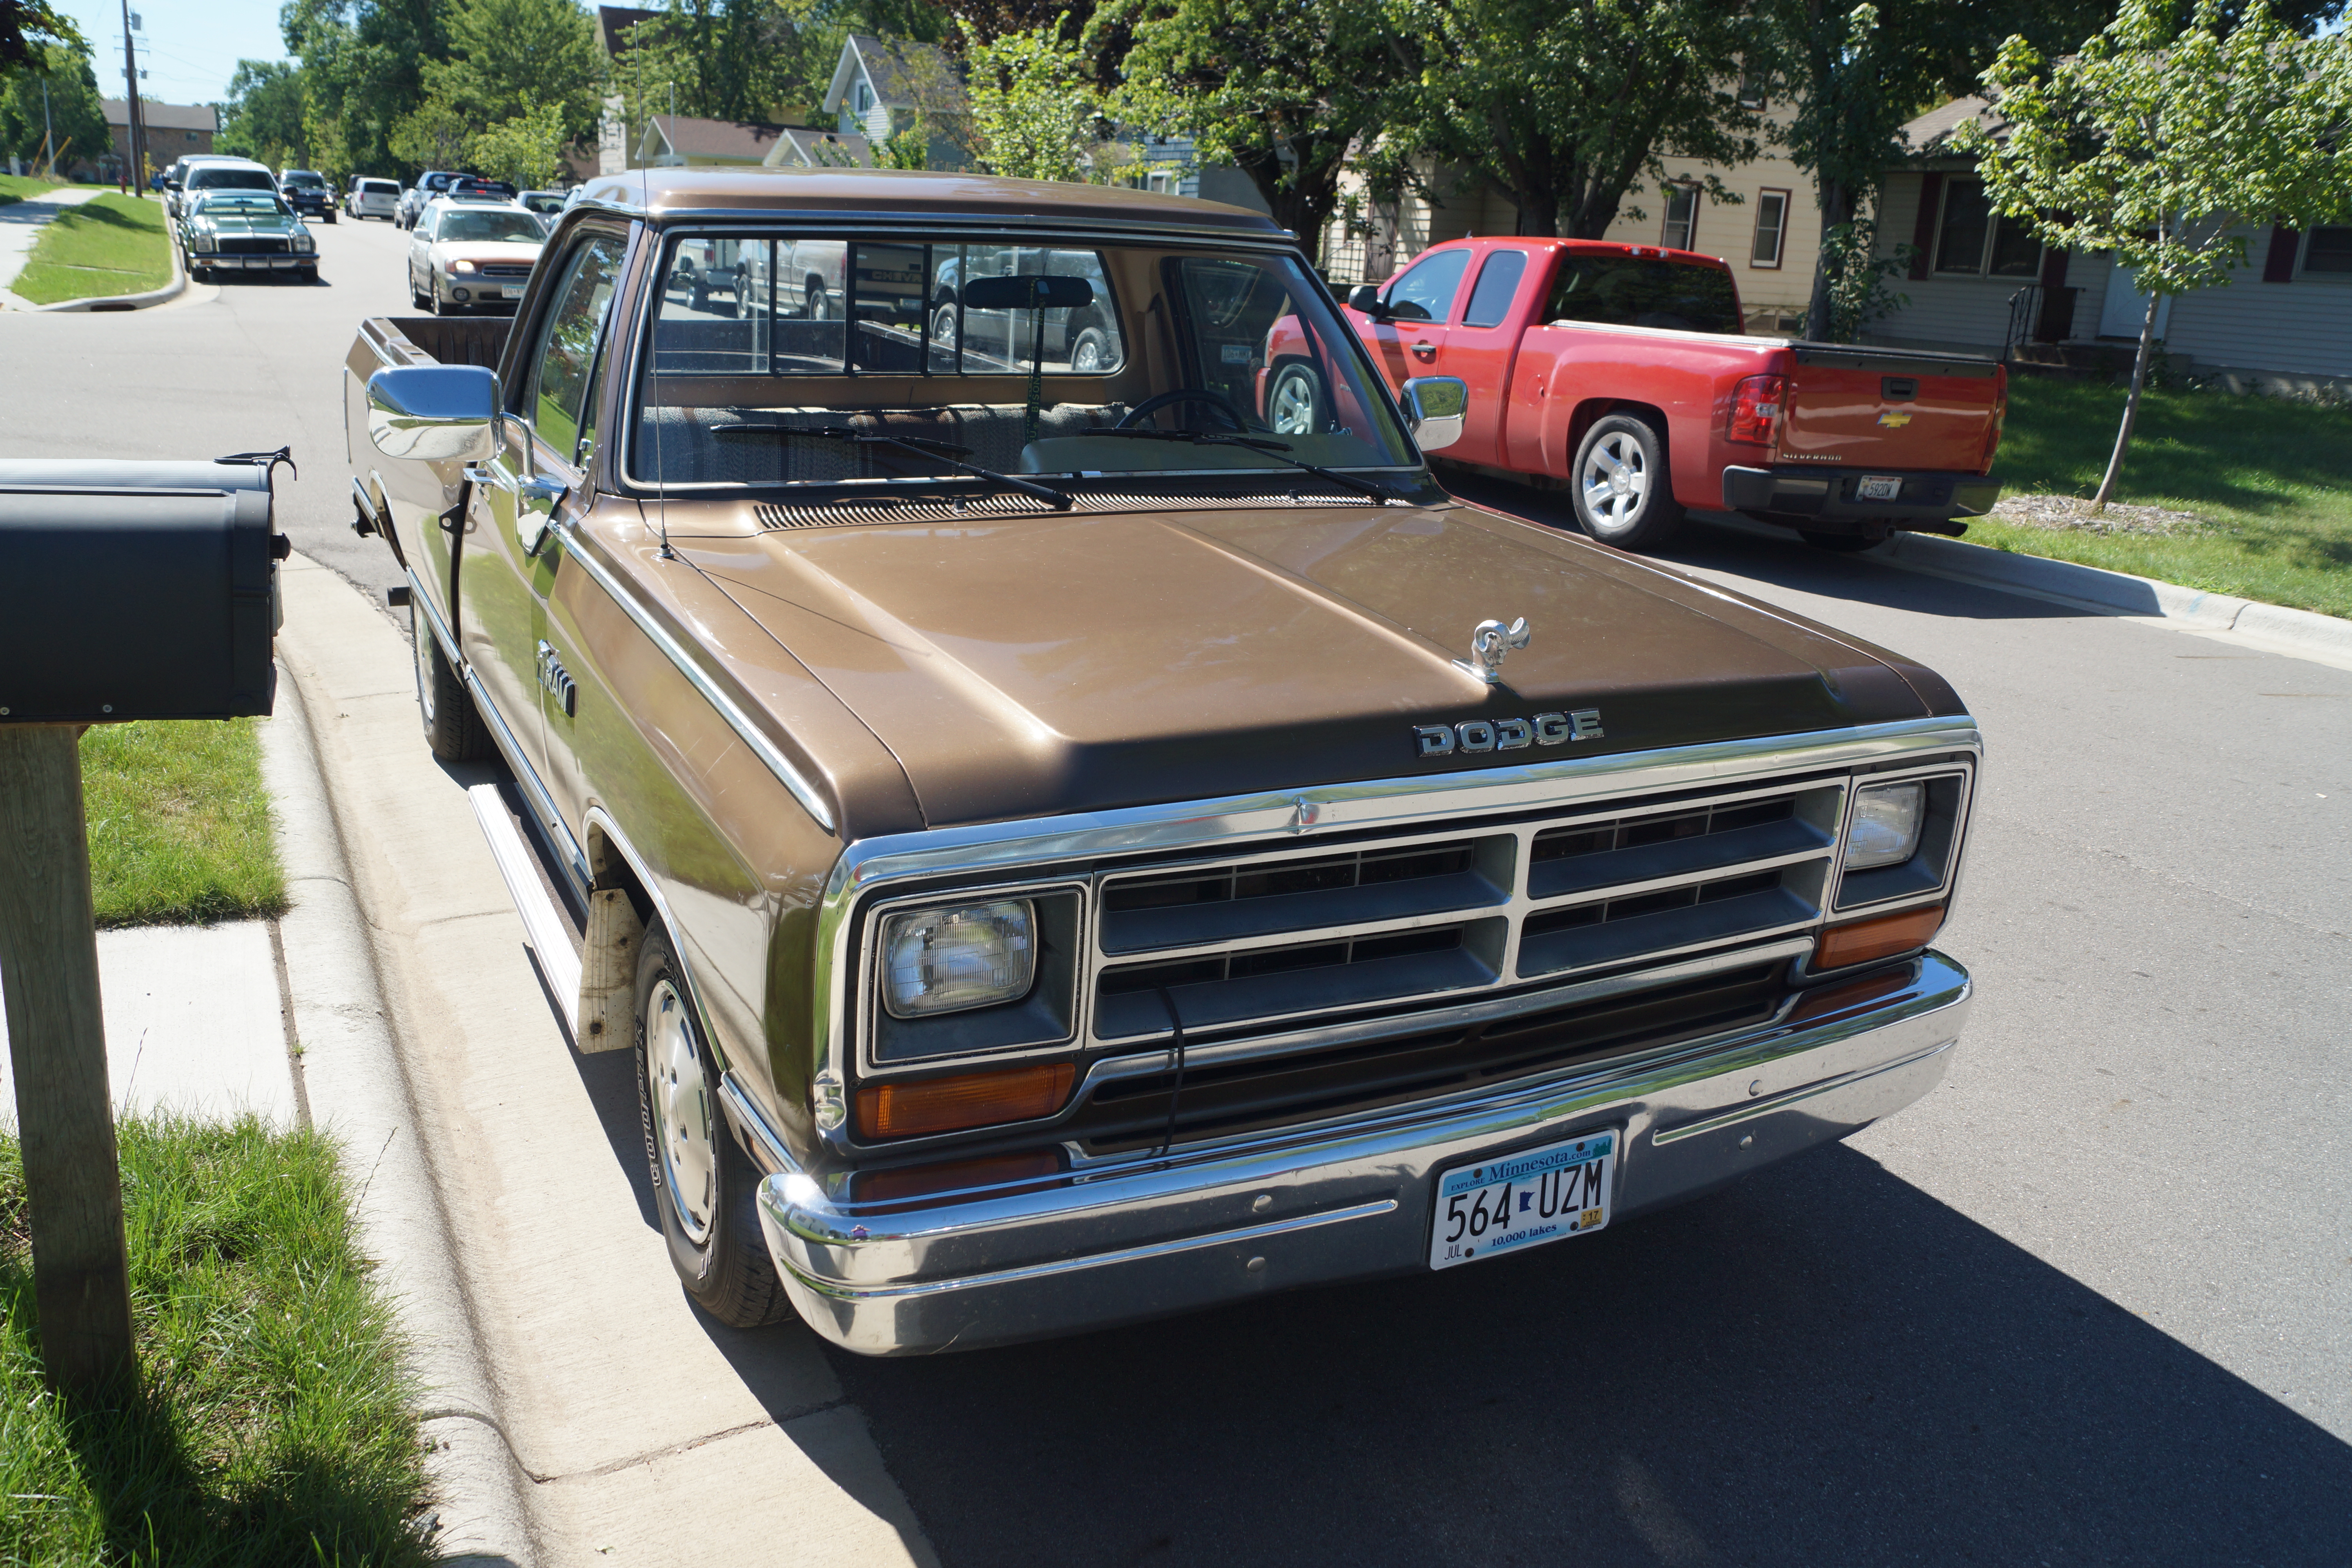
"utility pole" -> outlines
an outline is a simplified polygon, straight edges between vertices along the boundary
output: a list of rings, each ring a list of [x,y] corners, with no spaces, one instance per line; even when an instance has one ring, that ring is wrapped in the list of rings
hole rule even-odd
[[[126,151],[131,171],[130,185],[133,195],[143,198],[145,192],[143,116],[141,105],[132,16],[128,7],[128,0],[122,0],[122,14],[126,56]]]
[[[55,175],[56,153],[50,112],[48,80],[46,72],[42,79],[44,107],[44,148],[48,155],[48,166],[51,178]]]

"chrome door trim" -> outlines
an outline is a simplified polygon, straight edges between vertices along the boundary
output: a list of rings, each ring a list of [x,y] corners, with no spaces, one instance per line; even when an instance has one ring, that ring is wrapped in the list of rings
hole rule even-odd
[[[427,624],[451,666],[463,679],[469,678],[469,667],[458,649],[453,634],[433,605],[414,568],[404,565],[403,569],[410,584],[410,603],[423,609]]]
[[[581,546],[579,531],[575,525],[557,516],[551,526],[563,547],[565,559],[579,565],[705,699],[810,816],[829,834],[838,832],[836,819],[820,794],[742,710],[659,624],[638,597],[625,587],[617,576]]]

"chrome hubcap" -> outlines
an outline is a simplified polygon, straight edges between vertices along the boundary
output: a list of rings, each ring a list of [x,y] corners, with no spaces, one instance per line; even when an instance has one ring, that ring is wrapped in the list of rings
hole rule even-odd
[[[1286,374],[1276,385],[1272,395],[1271,423],[1274,429],[1280,434],[1313,434],[1314,401],[1313,387],[1304,374],[1292,372]]]
[[[1100,345],[1097,340],[1090,337],[1081,340],[1076,348],[1072,369],[1080,373],[1094,373],[1100,369],[1101,363]]]
[[[670,980],[658,981],[647,1003],[646,1054],[654,1139],[669,1202],[681,1230],[697,1246],[708,1238],[716,1201],[716,1155],[709,1096],[683,1001]]]
[[[1580,480],[1588,512],[1596,521],[1612,528],[1628,525],[1639,517],[1646,494],[1647,478],[1641,444],[1629,433],[1613,432],[1596,444],[1588,455]]]

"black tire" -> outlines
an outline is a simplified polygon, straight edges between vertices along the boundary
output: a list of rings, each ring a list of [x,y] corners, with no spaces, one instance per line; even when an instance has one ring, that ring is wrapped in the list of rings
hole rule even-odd
[[[821,278],[810,277],[804,283],[803,318],[812,321],[823,321],[831,319],[831,304],[829,295]]]
[[[734,1141],[720,1102],[720,1072],[711,1053],[665,927],[656,920],[648,926],[640,947],[635,991],[635,1053],[644,1139],[656,1210],[671,1262],[688,1296],[721,1322],[739,1329],[754,1329],[776,1322],[793,1311],[761,1231],[756,1206],[758,1173]]]
[[[1685,514],[1672,494],[1664,433],[1645,417],[1613,414],[1596,421],[1580,443],[1569,479],[1578,521],[1592,538],[1621,550],[1642,551],[1658,548],[1673,537]]]
[[[1294,361],[1280,365],[1267,384],[1264,416],[1269,428],[1278,435],[1319,434],[1329,426],[1329,401],[1322,379],[1310,365]]]
[[[441,762],[455,763],[485,761],[495,755],[495,746],[468,691],[435,638],[427,620],[412,599],[410,614],[417,694],[423,730],[432,754]]]
[[[1870,549],[1884,542],[1885,535],[1874,536],[1860,534],[1835,533],[1815,531],[1800,531],[1800,538],[1810,546],[1827,552],[1841,553],[1857,552]]]
[[[931,342],[934,348],[946,354],[953,355],[957,345],[957,311],[952,302],[937,306],[932,318],[931,328]]]
[[[1088,325],[1079,331],[1072,344],[1069,362],[1073,373],[1091,374],[1108,373],[1117,368],[1117,360],[1108,333],[1099,326]]]

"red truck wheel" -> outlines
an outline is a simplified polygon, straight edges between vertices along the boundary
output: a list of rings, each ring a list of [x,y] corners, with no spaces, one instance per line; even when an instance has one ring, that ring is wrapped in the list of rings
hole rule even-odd
[[[1674,534],[1685,512],[1673,497],[1664,458],[1664,442],[1659,431],[1647,421],[1633,416],[1612,415],[1596,421],[1580,445],[1570,477],[1579,523],[1596,540],[1628,552],[1660,547]]]

